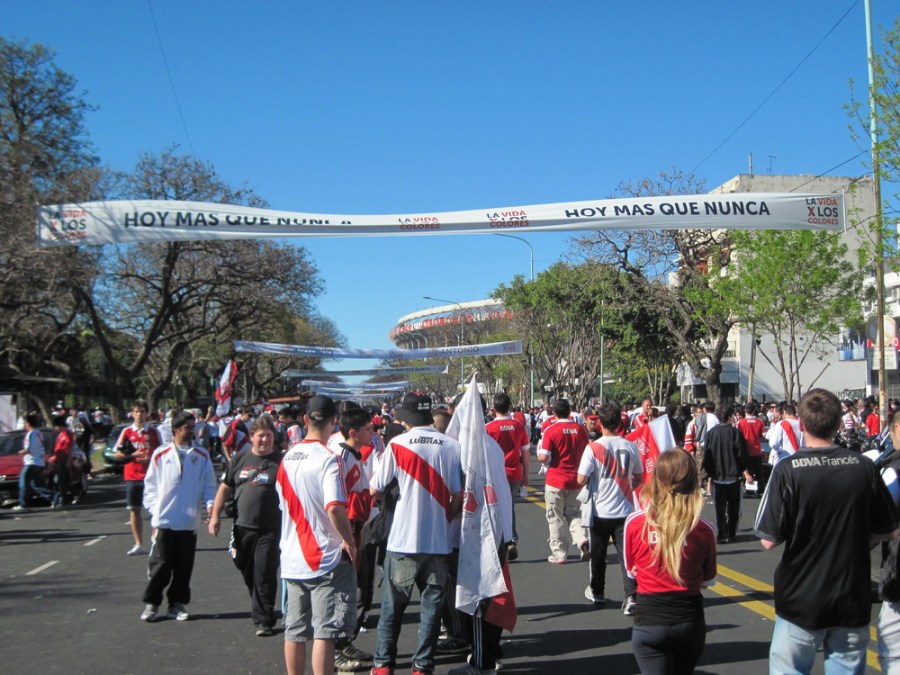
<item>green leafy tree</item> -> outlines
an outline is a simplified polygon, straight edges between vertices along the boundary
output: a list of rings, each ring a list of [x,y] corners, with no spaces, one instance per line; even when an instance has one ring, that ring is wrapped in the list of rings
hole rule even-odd
[[[771,340],[763,341],[758,352],[782,377],[784,400],[796,400],[811,383],[802,381],[803,366],[835,350],[837,334],[842,327],[859,325],[862,321],[862,272],[856,262],[848,257],[848,249],[840,233],[802,230],[796,231],[769,230],[765,231],[737,231],[732,233],[735,263],[724,276],[716,275],[715,289],[728,303],[740,308],[754,325],[757,335],[769,335]]]
[[[277,332],[279,320],[271,318],[284,314],[305,317],[311,314],[310,300],[321,291],[321,280],[305,249],[264,240],[153,243],[113,247],[107,250],[103,276],[90,288],[80,292],[95,337],[106,361],[109,387],[114,400],[125,401],[140,387],[152,406],[168,391],[185,366],[191,346],[203,340],[207,346],[245,339],[252,332],[260,339]],[[222,180],[211,165],[191,157],[176,154],[173,147],[158,155],[142,155],[134,172],[119,177],[118,190],[122,198],[200,201],[230,204],[263,205],[262,201],[248,187],[234,189]]]
[[[61,378],[77,383],[83,343],[71,332],[77,321],[80,307],[75,289],[88,285],[96,270],[95,254],[90,249],[68,247],[37,249],[35,237],[36,205],[92,199],[100,194],[101,177],[85,128],[85,118],[92,109],[77,88],[77,80],[54,65],[54,53],[44,45],[0,39],[0,221],[0,356],[5,367],[15,372]],[[46,409],[45,401],[37,400]]]
[[[636,289],[638,301],[661,317],[667,334],[673,341],[675,353],[688,365],[694,375],[705,382],[708,398],[716,402],[722,399],[721,375],[732,329],[743,318],[715,285],[709,270],[727,264],[730,256],[729,234],[724,231],[690,230],[631,230],[627,231],[598,231],[575,239],[577,244],[590,259],[620,270],[627,275],[632,288]],[[703,181],[694,176],[677,171],[661,172],[655,177],[620,183],[617,193],[629,197],[703,193]]]
[[[870,118],[869,93],[876,108],[876,120],[877,151],[883,187],[887,186],[883,199],[885,227],[891,231],[886,233],[885,241],[889,244],[885,256],[897,258],[896,222],[900,211],[900,202],[897,187],[900,183],[900,17],[897,17],[892,27],[881,32],[882,52],[876,53],[873,63],[874,86],[871,91],[866,87],[864,96],[857,97],[851,80],[851,101],[846,107],[851,118],[849,129],[852,137],[866,153],[870,148]]]
[[[625,367],[637,369],[650,363],[648,344],[654,341],[666,342],[670,338],[661,328],[660,319],[653,307],[642,302],[628,275],[612,266],[588,262],[578,265],[558,262],[529,283],[518,275],[509,286],[501,285],[494,293],[514,315],[513,324],[518,334],[526,336],[527,350],[523,364],[533,355],[536,374],[536,389],[550,394],[550,398],[567,396],[575,406],[584,406],[596,390],[596,382],[601,370],[601,334],[604,338],[605,368],[615,370],[617,361]],[[628,347],[643,351],[643,360],[634,358]],[[666,398],[673,385],[670,381],[658,394]]]

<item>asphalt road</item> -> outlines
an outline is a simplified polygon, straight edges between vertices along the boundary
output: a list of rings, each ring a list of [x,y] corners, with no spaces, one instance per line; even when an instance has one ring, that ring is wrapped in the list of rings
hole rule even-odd
[[[192,585],[191,622],[162,620],[150,625],[139,621],[147,558],[124,555],[131,544],[121,478],[102,476],[93,481],[86,503],[60,511],[39,508],[25,514],[0,509],[0,668],[5,673],[283,673],[282,636],[255,637],[246,589],[225,551],[226,540],[200,532]],[[608,606],[596,609],[583,598],[588,574],[587,564],[576,562],[574,548],[567,566],[547,564],[547,526],[541,506],[542,492],[533,488],[529,500],[516,504],[520,535],[520,559],[511,565],[520,621],[512,634],[504,635],[503,673],[575,674],[600,672],[622,674],[638,672],[630,647],[630,619],[621,613],[622,584],[612,545],[607,576]],[[750,530],[758,500],[745,500],[738,542],[720,548],[718,583],[706,592],[707,644],[697,673],[767,673],[767,656],[773,623],[771,582],[781,551],[764,552]],[[400,643],[399,672],[408,672],[419,615],[415,601],[407,612]],[[371,630],[359,635],[355,644],[369,652],[375,649],[375,631]],[[462,661],[459,657],[439,657],[437,673],[444,673]],[[875,672],[874,653],[870,653],[870,671]],[[713,521],[712,507],[707,505],[707,518]]]

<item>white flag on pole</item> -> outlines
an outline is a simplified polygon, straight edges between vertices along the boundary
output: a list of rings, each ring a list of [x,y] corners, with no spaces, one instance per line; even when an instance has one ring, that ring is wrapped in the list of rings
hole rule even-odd
[[[456,609],[474,615],[481,601],[507,592],[497,548],[512,539],[512,502],[505,471],[503,451],[493,438],[488,435],[485,426],[483,409],[475,375],[454,413],[447,434],[459,441],[461,449],[461,462],[465,477],[456,600]]]

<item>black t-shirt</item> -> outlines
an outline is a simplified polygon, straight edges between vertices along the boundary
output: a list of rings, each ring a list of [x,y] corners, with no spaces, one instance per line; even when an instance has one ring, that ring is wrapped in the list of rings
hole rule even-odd
[[[237,514],[235,523],[242,527],[271,531],[279,531],[281,524],[281,515],[277,493],[275,488],[277,472],[283,455],[277,449],[265,457],[256,456],[248,447],[246,451],[234,454],[226,469],[225,484],[234,489]]]
[[[779,616],[808,630],[819,630],[831,627],[857,627],[869,624],[871,605],[869,538],[871,534],[887,534],[897,527],[897,512],[885,486],[872,462],[859,454],[836,446],[824,448],[804,448],[779,462],[774,469],[756,518],[755,531],[762,538],[784,544],[783,556],[775,572],[775,609]]]

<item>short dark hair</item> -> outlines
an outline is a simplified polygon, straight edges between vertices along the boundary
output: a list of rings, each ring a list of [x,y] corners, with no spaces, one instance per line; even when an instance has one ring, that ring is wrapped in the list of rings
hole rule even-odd
[[[369,413],[357,405],[354,407],[346,407],[341,411],[339,421],[340,431],[345,439],[350,439],[350,430],[358,431],[371,421],[371,417]]]
[[[173,431],[186,425],[187,423],[196,421],[194,415],[188,411],[181,411],[172,416],[171,426]]]
[[[146,400],[142,399],[136,399],[131,406],[132,410],[136,408],[142,409],[145,412],[149,412],[149,406]]]
[[[566,398],[561,398],[556,400],[553,407],[554,414],[561,419],[568,419],[571,413],[571,407],[569,402]]]
[[[24,421],[31,427],[36,428],[40,426],[41,419],[39,414],[35,412],[30,412],[25,415]]]
[[[52,418],[52,423],[54,427],[67,427],[67,417],[64,415],[54,415]]]
[[[505,415],[511,410],[511,398],[505,392],[499,392],[493,396],[493,408],[498,412]]]
[[[724,403],[719,405],[716,411],[716,415],[722,423],[726,423],[735,413],[735,408],[733,404]]]
[[[711,401],[706,401],[706,402],[702,404],[702,408],[707,412],[714,412],[715,410],[715,404]]]
[[[621,424],[621,410],[617,405],[611,404],[605,404],[600,406],[598,413],[600,423],[603,428],[611,432],[615,433]]]
[[[832,392],[819,388],[808,391],[801,399],[799,406],[799,416],[805,430],[809,435],[818,439],[830,440],[841,426],[842,414],[841,402]]]

